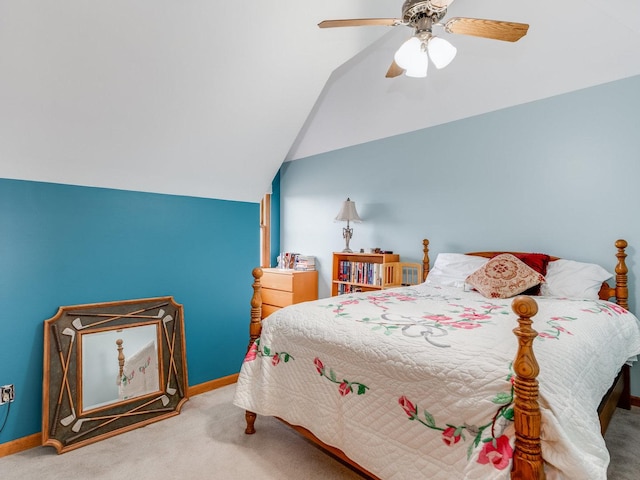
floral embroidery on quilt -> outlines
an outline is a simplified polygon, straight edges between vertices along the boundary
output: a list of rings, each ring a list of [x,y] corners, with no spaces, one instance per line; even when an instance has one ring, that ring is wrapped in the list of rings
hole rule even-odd
[[[139,371],[144,375],[146,374],[146,370],[149,366],[151,363],[151,357],[147,357],[146,363],[144,365],[140,365],[138,368],[138,372]]]
[[[373,330],[382,330],[386,335],[390,335],[395,331],[399,331],[405,336],[415,338],[423,337],[428,342],[437,347],[445,348],[450,346],[434,339],[448,335],[447,330],[463,329],[468,330],[478,328],[484,324],[492,323],[493,316],[507,314],[503,305],[482,305],[482,311],[467,307],[451,312],[451,316],[444,314],[426,314],[421,317],[407,316],[390,313],[381,314],[380,319],[366,317],[357,321],[374,325]],[[462,307],[457,305],[451,305],[455,307]]]
[[[485,324],[491,324],[498,316],[509,315],[510,311],[506,305],[487,301],[486,299],[479,300],[475,308],[458,304],[460,297],[443,294],[436,294],[426,293],[416,289],[406,289],[401,292],[397,292],[390,290],[364,294],[349,294],[340,296],[338,302],[322,305],[322,308],[331,309],[336,318],[347,319],[354,319],[358,322],[373,325],[372,330],[381,332],[386,335],[391,335],[398,332],[404,336],[412,338],[423,338],[429,343],[437,347],[446,348],[451,346],[437,339],[448,335],[448,331],[461,330],[470,330],[478,328]],[[406,302],[413,302],[421,298],[437,301],[444,307],[445,313],[434,313],[426,312],[421,316],[411,315],[407,316],[397,313],[391,313],[390,309],[395,305],[399,305]],[[358,318],[357,311],[348,307],[366,304],[372,305],[383,310],[380,316]]]
[[[396,303],[405,302],[411,302],[416,301],[417,297],[413,295],[403,294],[391,291],[383,291],[378,293],[369,295],[365,298],[369,303],[384,310],[388,310],[389,306]]]
[[[546,322],[549,328],[539,332],[538,337],[540,340],[551,339],[560,339],[561,334],[574,335],[560,322],[570,322],[578,320],[578,317],[563,316],[558,317],[552,317]],[[580,310],[584,312],[597,314],[604,313],[609,316],[622,315],[629,313],[624,308],[614,303],[608,302],[588,300],[578,299],[565,299],[566,301],[579,302],[584,302],[594,306],[582,309]]]
[[[438,425],[434,417],[425,408],[420,415],[418,406],[404,395],[399,398],[398,402],[411,422],[415,421],[433,430],[441,432],[443,442],[449,446],[454,446],[461,441],[466,442],[465,430],[473,439],[467,449],[467,459],[469,459],[477,447],[483,444],[478,454],[477,462],[481,464],[491,464],[495,469],[503,470],[508,466],[513,454],[513,450],[510,444],[509,438],[504,432],[507,426],[513,422],[514,416],[513,404],[514,400],[514,382],[515,378],[510,365],[510,372],[506,380],[511,383],[510,392],[500,392],[492,399],[492,403],[499,405],[492,419],[483,425],[477,425],[445,423],[444,425]]]
[[[491,320],[495,317],[503,315],[510,315],[510,312],[507,307],[508,306],[482,302],[485,304],[479,306],[479,308],[475,308],[463,305],[455,304],[449,304],[453,307],[458,309],[450,312],[456,315],[463,320],[457,322],[453,327],[467,329],[480,327],[484,323],[489,323],[488,320]]]
[[[272,351],[269,347],[265,346],[260,347],[260,339],[257,339],[252,345],[249,350],[245,356],[244,361],[247,362],[255,360],[258,356],[271,358],[271,362],[273,366],[277,366],[282,360],[285,364],[290,360],[294,360],[294,357],[290,354],[286,352],[278,352]]]
[[[135,370],[132,370],[130,374],[131,375],[128,375],[125,373],[124,372],[121,378],[121,384],[124,386],[131,383],[131,380],[134,378],[135,374]]]
[[[395,331],[400,331],[404,336],[412,338],[423,338],[429,343],[434,346],[442,348],[450,347],[450,345],[438,342],[435,338],[446,336],[448,333],[444,326],[435,321],[424,318],[419,318],[390,313],[386,313],[381,315],[380,319],[366,317],[357,321],[374,325],[373,330],[383,330],[386,335],[390,335]]]
[[[621,315],[628,314],[628,311],[622,307],[614,303],[606,302],[593,302],[594,306],[591,308],[583,309],[582,311],[590,313],[605,313],[609,316],[613,316],[613,314],[617,314]]]
[[[317,373],[338,385],[338,390],[341,396],[345,396],[355,391],[358,395],[364,395],[369,388],[365,385],[361,383],[347,380],[348,379],[339,380],[333,369],[329,367],[327,372],[327,368],[320,359],[316,356],[314,363]]]
[[[551,317],[551,319],[546,322],[549,328],[539,332],[538,336],[541,340],[548,339],[559,339],[562,333],[569,335],[573,335],[573,333],[561,325],[560,322],[569,322],[577,320],[577,317],[562,316],[560,317]]]
[[[336,315],[338,317],[345,316],[349,316],[349,314],[344,312],[345,308],[347,305],[358,304],[358,300],[353,299],[349,299],[341,302],[337,305],[336,305],[334,310],[333,311]],[[331,307],[334,305],[328,305]]]
[[[406,302],[413,302],[420,298],[440,299],[445,301],[454,300],[459,300],[459,297],[452,297],[440,294],[436,295],[422,293],[415,290],[411,290],[401,293],[389,290],[386,290],[364,295],[360,294],[348,294],[340,295],[341,300],[337,303],[332,303],[321,306],[330,309],[335,313],[337,317],[350,317],[349,313],[345,312],[347,306],[363,303],[367,303],[383,310],[388,310],[390,305]]]

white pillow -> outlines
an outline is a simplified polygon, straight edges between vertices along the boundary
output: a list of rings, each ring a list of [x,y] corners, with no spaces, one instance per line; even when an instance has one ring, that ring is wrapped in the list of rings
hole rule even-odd
[[[488,258],[476,256],[453,253],[441,253],[437,255],[435,263],[433,267],[429,272],[425,283],[434,285],[464,287],[466,278],[480,268],[486,264],[489,260]]]
[[[540,296],[551,296],[586,299],[599,299],[598,294],[603,282],[613,277],[613,274],[596,264],[584,263],[570,260],[560,259],[558,260],[549,262],[545,278],[546,282],[541,285]]]

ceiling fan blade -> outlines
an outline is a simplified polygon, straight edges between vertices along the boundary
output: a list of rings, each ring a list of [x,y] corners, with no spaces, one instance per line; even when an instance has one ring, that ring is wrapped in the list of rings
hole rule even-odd
[[[473,18],[455,17],[447,21],[444,27],[448,33],[461,34],[512,42],[516,41],[523,37],[528,32],[529,24]]]
[[[366,18],[362,19],[352,19],[330,20],[324,20],[317,25],[321,28],[343,27],[356,26],[396,26],[402,24],[402,20],[395,18]]]
[[[390,66],[385,76],[387,78],[393,78],[403,74],[406,71],[396,64],[395,60],[394,60]]]

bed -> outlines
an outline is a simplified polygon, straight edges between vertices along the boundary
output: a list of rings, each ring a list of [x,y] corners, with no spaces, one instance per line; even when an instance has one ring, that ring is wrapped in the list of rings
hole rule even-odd
[[[123,339],[119,338],[116,341],[118,356],[118,367],[119,372],[116,381],[118,388],[118,400],[122,401],[146,395],[150,392],[160,391],[159,378],[158,356],[155,338],[151,340],[130,356],[125,355],[125,349]]]
[[[529,264],[528,254],[513,252],[479,252],[461,255],[466,272],[453,283],[447,280],[448,268],[456,264],[438,257],[425,283],[393,289],[344,295],[286,307],[260,322],[260,270],[255,268],[249,346],[238,380],[234,403],[246,411],[246,433],[253,433],[256,414],[275,416],[371,478],[391,479],[438,478],[572,478],[605,479],[609,457],[602,436],[616,405],[630,407],[629,364],[640,351],[640,321],[628,311],[626,240],[617,240],[615,276],[601,267],[597,274],[615,278],[613,287],[596,276],[597,284],[588,288],[590,297],[570,291],[582,282],[567,282],[566,274],[582,275],[580,269],[587,264],[547,256],[545,276]],[[541,283],[529,278],[524,294],[547,287],[542,296],[519,295],[502,298],[484,284],[486,273],[513,261],[518,268],[529,267],[524,276],[542,275]],[[424,273],[429,272],[428,240],[424,241]],[[570,288],[567,296],[561,287]]]

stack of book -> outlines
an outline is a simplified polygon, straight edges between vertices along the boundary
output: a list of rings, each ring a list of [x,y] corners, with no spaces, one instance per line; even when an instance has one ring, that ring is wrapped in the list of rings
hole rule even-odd
[[[279,268],[286,269],[293,269],[296,262],[296,257],[300,254],[289,252],[282,252],[278,259],[278,264]]]
[[[302,270],[304,271],[309,270],[316,270],[315,263],[315,256],[302,255],[298,254],[295,258],[295,263],[294,270]]]
[[[339,261],[338,280],[353,283],[381,286],[382,284],[382,265],[377,263],[359,262],[355,262],[344,260]]]

